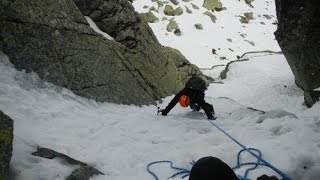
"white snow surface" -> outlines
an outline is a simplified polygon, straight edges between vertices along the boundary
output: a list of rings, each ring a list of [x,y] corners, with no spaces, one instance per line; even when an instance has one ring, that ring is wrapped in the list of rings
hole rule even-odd
[[[204,112],[193,112],[188,108],[183,108],[178,105],[166,116],[156,116],[157,107],[152,105],[140,107],[107,103],[100,103],[77,96],[68,90],[40,80],[36,74],[16,70],[5,54],[0,53],[0,109],[14,120],[14,135],[13,154],[11,162],[11,179],[22,180],[58,180],[66,178],[76,167],[67,165],[57,160],[49,160],[30,155],[39,146],[46,147],[68,155],[78,160],[88,163],[105,174],[105,176],[95,176],[90,179],[97,180],[111,179],[116,180],[150,180],[154,178],[146,172],[146,165],[154,161],[170,160],[178,167],[191,169],[190,161],[206,156],[214,156],[220,158],[233,168],[236,164],[236,155],[242,148],[207,121]],[[246,56],[250,61],[232,63],[226,79],[210,85],[206,93],[206,101],[214,106],[218,119],[213,122],[246,146],[261,150],[264,159],[294,179],[300,180],[314,180],[320,178],[320,103],[315,104],[312,108],[306,108],[303,102],[303,91],[295,85],[292,73],[283,55],[252,54]],[[248,51],[274,50],[279,51],[278,45],[274,38],[273,32],[277,28],[271,23],[275,21],[274,0],[255,1],[251,4],[256,8],[251,8],[242,1],[220,0],[228,10],[214,13],[218,19],[215,25],[203,13],[202,1],[190,1],[199,6],[200,10],[192,9],[187,3],[180,1],[180,5],[185,4],[195,13],[191,14],[186,13],[176,18],[183,33],[180,37],[166,31],[167,21],[159,21],[150,25],[161,43],[178,49],[193,63],[201,67],[210,67],[214,65],[223,64]],[[156,164],[151,167],[161,180],[170,177],[174,172],[167,164]],[[237,16],[248,11],[254,12],[255,19],[243,27]],[[249,178],[254,179],[263,174],[280,176],[272,170],[262,167],[250,173]],[[144,5],[157,7],[155,3],[148,0],[136,0],[133,4],[137,12],[145,12]],[[202,72],[216,79],[222,68],[215,68]],[[222,61],[212,54],[211,48],[220,48],[217,54],[230,59]],[[246,33],[248,40],[256,42],[254,47],[239,36],[238,32]],[[273,15],[272,20],[258,18],[258,13]],[[201,31],[194,28],[193,23],[203,23],[205,29]],[[164,108],[173,96],[164,99],[158,106]],[[245,155],[242,160],[249,161],[255,159],[249,155]],[[244,169],[235,172],[243,176]],[[254,111],[246,107],[254,108],[265,112]],[[233,42],[228,42],[225,38],[231,38]],[[164,15],[160,9],[159,16]],[[235,52],[228,51],[231,47]],[[263,26],[260,21],[266,22]]]
[[[100,34],[106,38],[110,40],[114,40],[115,39],[108,34],[100,30],[98,26],[96,24],[90,17],[86,16],[85,17],[85,18],[89,24],[92,29],[96,32]]]

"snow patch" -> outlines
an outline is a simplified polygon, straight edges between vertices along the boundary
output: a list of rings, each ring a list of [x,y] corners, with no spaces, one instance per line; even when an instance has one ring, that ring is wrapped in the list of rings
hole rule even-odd
[[[108,34],[100,30],[93,20],[89,17],[87,16],[85,16],[86,19],[92,29],[96,32],[102,35],[106,38],[110,40],[114,40],[115,39]]]

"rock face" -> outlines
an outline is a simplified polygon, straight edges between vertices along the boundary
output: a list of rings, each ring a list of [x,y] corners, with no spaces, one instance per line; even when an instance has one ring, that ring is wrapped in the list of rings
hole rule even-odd
[[[314,94],[313,90],[320,87],[320,21],[320,1],[314,0],[298,1],[300,0],[276,0],[276,7],[278,22],[278,30],[275,32],[276,38],[292,70],[294,74],[297,85],[305,90],[305,100],[307,105],[311,106],[320,96],[311,98],[310,93]]]
[[[17,69],[36,72],[41,78],[56,85],[68,88],[78,95],[97,100],[117,103],[141,105],[154,103],[155,101],[178,91],[191,74],[186,75],[176,65],[176,61],[184,61],[184,65],[188,66],[194,72],[200,74],[199,69],[189,63],[182,55],[178,57],[167,48],[160,45],[147,24],[134,10],[130,2],[126,0],[51,0],[46,1],[36,0],[18,0],[14,1],[2,0],[0,4],[0,48],[10,59]],[[115,41],[108,39],[93,31],[88,24],[83,15],[90,16],[100,29],[113,37]]]
[[[13,120],[9,117],[6,115],[0,110],[0,179],[2,180],[9,179],[9,165],[11,158],[12,154],[12,150],[13,130]]]

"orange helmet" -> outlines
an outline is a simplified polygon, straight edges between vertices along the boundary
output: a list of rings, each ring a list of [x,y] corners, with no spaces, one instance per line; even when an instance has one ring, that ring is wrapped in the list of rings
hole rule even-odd
[[[188,96],[184,95],[182,95],[179,99],[179,103],[182,107],[186,107],[190,105],[190,98]]]

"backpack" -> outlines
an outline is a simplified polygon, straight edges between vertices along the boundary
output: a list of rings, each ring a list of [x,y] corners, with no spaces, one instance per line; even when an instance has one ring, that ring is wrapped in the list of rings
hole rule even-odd
[[[201,78],[197,76],[194,76],[192,77],[187,81],[186,86],[187,88],[195,90],[199,90],[204,92],[207,88],[206,89],[206,84],[204,80]]]

